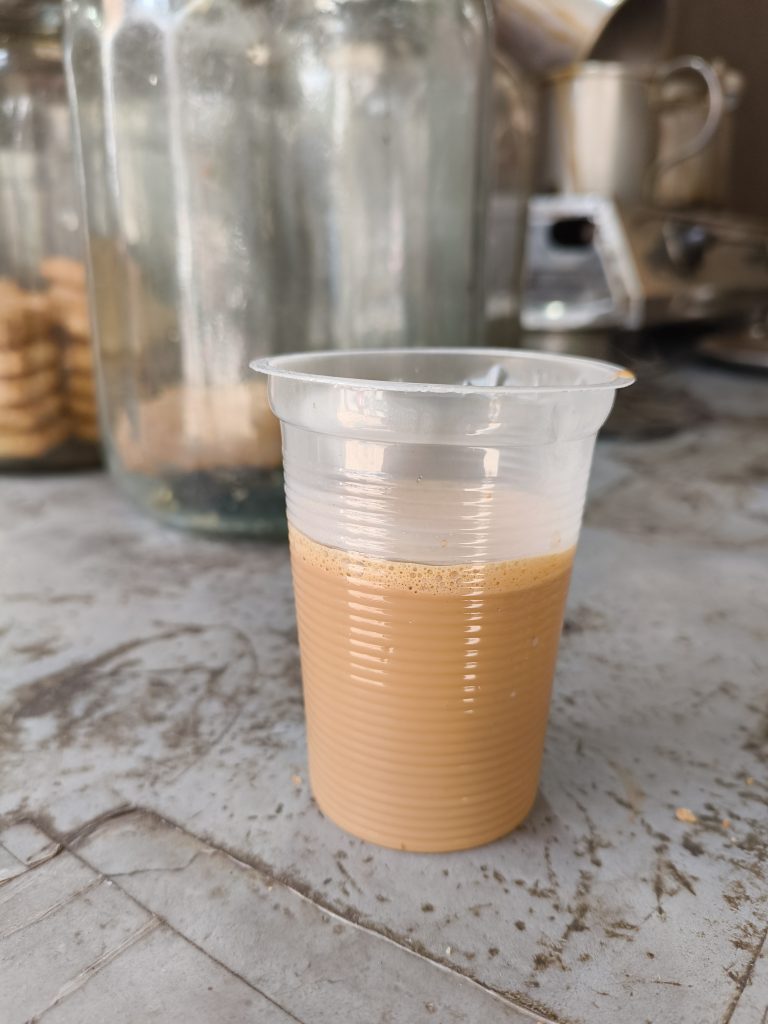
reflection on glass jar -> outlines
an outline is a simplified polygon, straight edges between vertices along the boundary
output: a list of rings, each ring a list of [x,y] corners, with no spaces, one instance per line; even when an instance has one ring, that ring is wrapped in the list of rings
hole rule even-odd
[[[487,13],[481,0],[140,0],[67,0],[67,59],[80,136],[100,359],[106,403],[109,463],[124,489],[163,519],[198,528],[268,534],[283,530],[280,436],[262,384],[247,371],[249,362],[260,355],[304,349],[473,344],[482,326],[488,44]]]

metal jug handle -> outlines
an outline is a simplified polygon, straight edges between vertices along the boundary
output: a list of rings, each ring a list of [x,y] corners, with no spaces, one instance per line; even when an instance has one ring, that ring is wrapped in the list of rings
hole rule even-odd
[[[664,160],[658,160],[652,165],[650,178],[654,179],[659,175],[674,166],[694,156],[707,146],[713,138],[721,123],[726,107],[726,101],[721,81],[715,69],[709,62],[698,56],[683,56],[665,63],[658,68],[654,77],[661,82],[684,70],[691,70],[700,75],[704,81],[708,95],[708,110],[704,124],[696,136],[681,147],[678,152]]]

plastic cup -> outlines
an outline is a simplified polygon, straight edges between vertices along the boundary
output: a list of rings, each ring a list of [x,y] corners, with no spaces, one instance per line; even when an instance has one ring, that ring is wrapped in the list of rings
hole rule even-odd
[[[510,832],[525,818],[536,796],[555,663],[573,554],[578,538],[595,439],[612,406],[616,390],[633,382],[632,373],[606,362],[518,350],[430,350],[287,354],[251,364],[269,377],[269,400],[282,425],[285,483],[307,723],[310,783],[320,810],[349,833],[385,846],[412,851],[447,851],[480,845]]]

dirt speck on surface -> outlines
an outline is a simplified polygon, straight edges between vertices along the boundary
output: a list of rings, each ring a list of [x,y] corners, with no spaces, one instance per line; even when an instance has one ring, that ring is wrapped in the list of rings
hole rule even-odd
[[[735,879],[727,888],[723,893],[723,899],[731,909],[735,911],[740,909],[745,902],[749,902],[749,896],[745,887],[741,881]]]
[[[259,676],[256,657],[249,640],[234,629],[181,624],[110,647],[102,653],[55,672],[42,675],[16,688],[0,723],[0,753],[13,757],[15,749],[24,744],[29,719],[46,719],[48,750],[77,750],[82,763],[111,763],[122,757],[131,760],[121,771],[152,781],[161,776],[177,775],[222,741],[239,716]],[[232,652],[224,665],[220,663],[222,645]]]
[[[563,623],[563,636],[567,637],[584,633],[590,630],[599,630],[608,624],[608,620],[599,612],[585,605],[580,605],[569,611]]]
[[[681,845],[690,853],[694,856],[698,857],[703,855],[705,851],[703,846],[698,842],[688,833],[686,833],[681,841]]]
[[[678,807],[675,812],[675,816],[678,821],[689,824],[694,824],[698,822],[698,816],[690,809],[683,807]]]

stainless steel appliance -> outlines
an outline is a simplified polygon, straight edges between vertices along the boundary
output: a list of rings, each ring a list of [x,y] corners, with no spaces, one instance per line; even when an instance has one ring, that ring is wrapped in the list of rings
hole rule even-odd
[[[486,283],[488,338],[508,345],[517,338],[521,300],[520,273],[525,245],[525,221],[527,201],[533,191],[541,139],[541,79],[576,62],[592,59],[641,62],[647,64],[662,58],[666,48],[669,0],[489,0],[494,12],[496,45],[494,78],[495,96],[496,172],[491,179]],[[505,63],[514,69],[511,76],[506,72]]]
[[[768,297],[768,226],[727,213],[732,123],[744,84],[739,73],[717,61],[709,64],[697,57],[666,61],[671,4],[666,0],[494,0],[499,46],[542,87],[538,168],[532,187],[526,235],[521,312],[523,330],[556,332],[627,329],[681,322],[712,321],[754,311]]]
[[[584,0],[545,4],[529,0],[497,0],[502,27],[515,28],[527,40],[528,66],[541,80],[544,112],[535,195],[529,205],[521,313],[523,330],[557,332],[629,329],[698,321],[710,323],[753,314],[768,299],[768,225],[731,215],[727,209],[731,126],[743,87],[741,75],[721,62],[708,63],[697,56],[658,61],[665,38],[665,4],[654,2],[603,5]]]
[[[724,208],[728,192],[731,120],[743,87],[741,76],[721,63],[711,66],[698,58],[681,58],[651,72],[609,63],[583,65],[554,76],[548,91],[550,113],[540,193],[529,204],[521,321],[524,330],[567,331],[601,328],[632,329],[685,322],[714,322],[750,315],[768,299],[768,224],[733,216]]]
[[[528,330],[562,331],[601,328],[636,329],[670,323],[717,320],[752,312],[768,295],[768,224],[741,219],[724,212],[666,211],[655,207],[620,204],[608,196],[562,194],[534,197],[530,204],[521,325]]]

